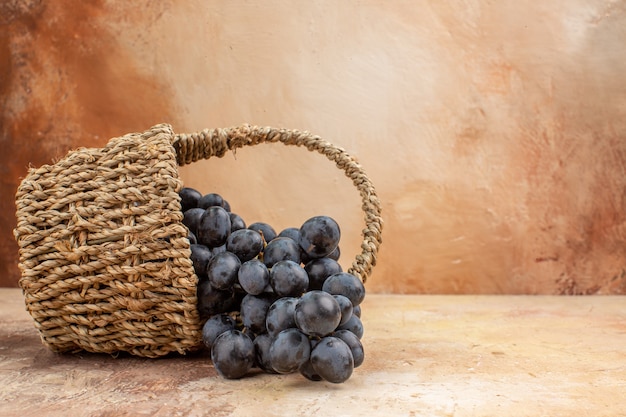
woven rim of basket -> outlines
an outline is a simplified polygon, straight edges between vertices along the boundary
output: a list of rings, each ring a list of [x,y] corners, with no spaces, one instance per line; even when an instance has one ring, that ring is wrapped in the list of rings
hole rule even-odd
[[[364,213],[365,227],[362,231],[361,253],[357,254],[348,272],[366,282],[376,264],[378,249],[382,241],[382,231],[383,221],[381,215],[381,205],[376,193],[374,186],[357,160],[341,148],[336,146],[309,132],[294,130],[243,125],[235,127],[211,129],[205,129],[199,132],[176,134],[173,144],[177,154],[177,162],[181,166],[212,157],[222,157],[229,151],[234,151],[245,146],[252,146],[263,143],[282,143],[286,145],[302,146],[311,151],[318,152],[337,165],[352,182],[359,192],[362,202],[361,208]]]

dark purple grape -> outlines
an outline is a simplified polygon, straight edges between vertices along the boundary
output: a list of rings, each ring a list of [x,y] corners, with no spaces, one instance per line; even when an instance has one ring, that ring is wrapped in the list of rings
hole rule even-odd
[[[320,340],[310,354],[310,359],[312,367],[316,374],[325,380],[332,383],[342,383],[349,379],[353,372],[354,368],[354,361],[350,347],[342,340],[336,337],[329,336]]]
[[[337,246],[327,257],[336,261],[338,261],[340,257],[341,252],[339,246]]]
[[[241,287],[247,294],[258,295],[264,292],[269,284],[269,278],[270,274],[268,268],[259,259],[251,259],[251,260],[244,262],[239,269],[238,274],[238,281]]]
[[[268,283],[268,285],[264,288],[263,292],[269,294],[274,294],[276,295],[273,288],[272,288],[270,283]],[[271,275],[271,270],[270,272],[270,277]],[[277,297],[281,297],[279,296],[277,295]]]
[[[300,232],[299,228],[294,227],[290,227],[285,229],[284,229],[279,233],[277,237],[286,237],[290,238],[296,242],[297,243],[299,242],[300,238]]]
[[[310,359],[299,367],[299,373],[309,380],[314,381],[321,381],[323,380],[314,370],[311,363]],[[319,342],[319,339],[310,339],[310,346],[311,352]]]
[[[270,284],[276,295],[280,297],[291,296],[300,296],[308,287],[308,277],[305,270],[298,264],[293,261],[285,260],[275,263],[270,271]]]
[[[216,247],[210,249],[213,255],[214,256],[220,253],[226,252],[226,244]]]
[[[189,230],[191,232],[197,235],[198,229],[198,225],[200,224],[200,220],[205,211],[204,209],[199,208],[191,208],[183,213],[183,218],[182,222]]]
[[[301,260],[301,264],[305,265],[312,261],[313,259],[301,248],[300,247],[301,251],[300,256]]]
[[[332,275],[326,279],[322,287],[322,290],[334,295],[343,295],[350,299],[353,306],[357,306],[365,299],[365,288],[362,282],[355,276],[349,273],[341,272]]]
[[[191,208],[198,207],[198,202],[202,195],[199,191],[190,187],[184,187],[179,191],[179,195],[181,199],[181,211],[184,212]]]
[[[255,348],[256,358],[256,365],[262,370],[267,373],[277,373],[271,366],[271,362],[269,352],[273,338],[269,334],[265,333],[256,336],[253,342]]]
[[[356,276],[344,272],[338,262],[340,230],[335,220],[327,216],[312,217],[299,228],[291,227],[283,229],[278,235],[269,223],[257,222],[249,225],[237,214],[232,212],[229,202],[216,193],[202,195],[196,190],[185,186],[180,192],[183,223],[187,228],[194,270],[200,279],[197,285],[198,311],[203,322],[202,342],[210,351],[215,368],[222,377],[232,379],[244,377],[254,365],[268,373],[289,373],[297,371],[310,381],[344,382],[364,360],[363,347],[360,339],[363,335],[360,304],[365,296],[365,287]],[[237,323],[232,314],[239,314]]]
[[[315,372],[312,365],[310,360],[300,366],[299,371],[302,376],[311,381],[321,381],[323,380],[321,376]]]
[[[190,257],[193,263],[193,267],[196,274],[200,279],[207,278],[207,267],[212,257],[211,250],[207,247],[203,245],[197,244],[191,244],[190,247],[191,251],[191,255]]]
[[[342,295],[332,295],[338,303],[340,307],[341,313],[341,319],[339,325],[345,324],[351,317],[353,313],[353,306],[349,299]]]
[[[203,326],[202,333],[202,339],[205,347],[210,350],[217,337],[226,331],[235,329],[235,320],[227,314],[217,314],[210,317]]]
[[[295,297],[282,297],[273,302],[268,311],[266,317],[266,328],[269,335],[275,337],[283,330],[296,327],[295,316],[295,307],[299,299]]]
[[[200,243],[212,248],[224,245],[230,233],[231,227],[231,223],[229,213],[221,207],[215,206],[211,206],[205,210],[204,214],[201,217],[195,233]]]
[[[243,229],[247,228],[245,222],[242,217],[235,213],[230,212],[229,215],[231,222],[231,233],[237,230]]]
[[[220,290],[213,288],[208,280],[199,280],[197,287],[198,311],[201,318],[207,318],[216,314],[232,311],[237,306],[237,300],[234,293],[231,291]]]
[[[304,222],[300,229],[300,239],[299,244],[306,254],[311,258],[320,258],[329,255],[338,245],[340,238],[340,229],[335,220],[327,216],[315,216]]]
[[[353,314],[349,320],[344,324],[338,326],[337,330],[347,330],[353,333],[360,339],[363,337],[364,332],[364,328],[362,322],[359,317]]]
[[[237,281],[238,273],[241,263],[238,257],[234,254],[226,251],[213,255],[207,266],[207,272],[206,274],[209,281],[214,288],[222,290],[230,290]]]
[[[337,273],[342,272],[342,267],[337,261],[327,257],[314,259],[305,264],[305,270],[309,278],[309,290],[321,290],[325,281],[328,277]]]
[[[244,376],[251,370],[255,363],[255,350],[253,342],[247,335],[238,330],[229,330],[217,337],[213,344],[211,351],[211,358],[217,372],[223,377],[229,379],[238,379]]]
[[[352,332],[348,330],[338,330],[331,335],[344,341],[349,347],[352,353],[353,358],[354,362],[354,368],[358,367],[363,363],[364,359],[364,351],[363,346],[359,338]]]
[[[261,232],[265,242],[269,242],[276,237],[276,233],[273,227],[267,223],[261,222],[256,222],[249,225],[248,228],[256,231]]]
[[[263,261],[268,268],[270,268],[279,261],[290,260],[300,265],[300,248],[296,242],[289,238],[285,237],[277,237],[268,243],[263,251]]]
[[[323,337],[333,332],[337,327],[341,319],[341,312],[340,307],[336,299],[331,295],[326,292],[316,290],[304,293],[298,301],[295,308],[295,321],[298,328],[304,333],[310,336],[317,337]]]
[[[243,326],[251,331],[255,334],[261,334],[266,332],[266,315],[274,299],[267,295],[255,295],[247,294],[242,298],[240,309],[240,313]]]
[[[224,208],[223,205],[224,201],[221,195],[214,193],[210,193],[201,197],[198,202],[198,207],[205,209],[215,206]]]
[[[270,347],[270,360],[271,366],[276,372],[284,374],[293,372],[298,370],[303,364],[309,360],[310,354],[310,343],[308,337],[299,330],[294,328],[290,328],[280,332],[273,341]]]
[[[239,258],[241,262],[245,262],[254,258],[263,250],[263,241],[261,236],[258,232],[248,229],[242,229],[232,232],[228,237],[226,243],[226,250],[234,254]]]

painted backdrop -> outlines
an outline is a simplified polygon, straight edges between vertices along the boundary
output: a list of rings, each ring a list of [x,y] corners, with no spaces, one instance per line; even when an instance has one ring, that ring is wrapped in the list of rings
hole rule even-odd
[[[41,1],[0,2],[0,216],[0,285],[17,285],[13,194],[28,165],[48,163],[76,146],[103,146],[109,138],[168,121],[178,133],[245,123],[308,130],[346,149],[360,161],[376,187],[383,205],[384,241],[368,289],[378,292],[576,294],[626,293],[626,3],[620,1],[560,0],[533,2],[367,0],[294,2],[282,1]],[[342,226],[342,262],[346,268],[359,249],[362,215],[358,195],[347,178],[322,156],[278,145],[261,145],[180,169],[185,183],[206,192],[220,192],[247,222],[266,221],[278,228],[300,225],[310,215],[329,214]]]

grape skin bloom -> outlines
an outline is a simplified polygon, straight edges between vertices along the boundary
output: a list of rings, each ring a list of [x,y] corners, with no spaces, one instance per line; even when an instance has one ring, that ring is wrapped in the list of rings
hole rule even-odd
[[[243,218],[231,211],[230,205],[220,194],[212,193],[203,195],[188,186],[180,191],[183,224],[188,230],[190,261],[197,276],[198,312],[202,320],[202,345],[208,350],[216,372],[225,379],[244,378],[255,366],[266,373],[283,374],[297,372],[310,381],[345,382],[364,359],[362,339],[361,304],[365,296],[364,284],[355,276],[342,270],[339,260],[340,229],[335,220],[327,216],[311,217],[299,227],[288,227],[277,234],[271,224],[259,222],[247,226]]]

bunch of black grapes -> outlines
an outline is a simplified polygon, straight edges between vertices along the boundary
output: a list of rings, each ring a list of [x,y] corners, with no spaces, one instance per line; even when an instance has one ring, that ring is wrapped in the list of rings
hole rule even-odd
[[[298,372],[311,381],[345,382],[363,361],[364,353],[361,338],[363,334],[360,304],[366,295],[363,283],[355,276],[343,271],[338,261],[340,230],[336,221],[327,216],[318,216],[308,219],[299,227],[287,228],[278,233],[267,223],[259,222],[247,225],[239,215],[231,211],[229,203],[216,193],[203,194],[193,188],[185,187],[179,192],[184,216],[183,222],[189,230],[192,263],[199,280],[197,290],[199,312],[203,322],[203,344],[210,353],[215,369],[223,378],[234,379],[243,377],[256,367],[268,373],[284,374]]]

